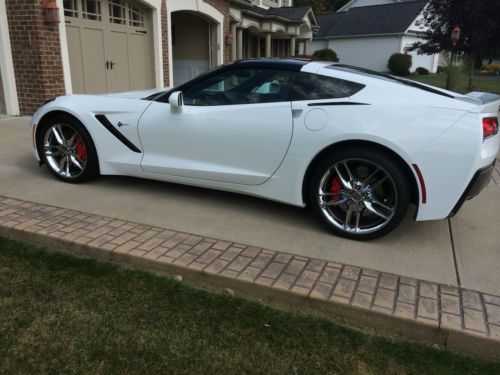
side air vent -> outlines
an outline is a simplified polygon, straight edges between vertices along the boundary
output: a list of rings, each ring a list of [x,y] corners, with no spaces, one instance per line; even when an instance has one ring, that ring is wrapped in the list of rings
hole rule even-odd
[[[120,132],[115,128],[107,118],[105,115],[99,114],[101,115],[95,115],[95,118],[113,135],[127,147],[132,151],[137,153],[141,153],[141,150],[137,147]]]

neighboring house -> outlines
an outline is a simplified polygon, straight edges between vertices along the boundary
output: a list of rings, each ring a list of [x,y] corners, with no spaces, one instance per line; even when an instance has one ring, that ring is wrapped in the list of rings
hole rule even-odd
[[[23,0],[0,0],[0,113],[17,114],[31,114],[50,96],[77,93],[102,93],[172,86],[183,82],[218,65],[246,57],[284,57],[306,52],[317,26],[311,7],[293,7],[293,0]],[[52,3],[58,6],[59,22],[53,23],[46,17],[47,5]]]
[[[387,71],[388,58],[394,53],[404,53],[407,46],[422,40],[422,27],[416,25],[416,21],[422,17],[422,12],[429,1],[363,0],[353,0],[335,13],[316,16],[321,30],[316,34],[312,43],[312,51],[325,48],[333,49],[337,53],[341,63],[354,65],[379,71]],[[413,63],[410,71],[422,66],[432,72],[436,72],[439,61],[439,55],[420,55],[415,52],[411,52]]]

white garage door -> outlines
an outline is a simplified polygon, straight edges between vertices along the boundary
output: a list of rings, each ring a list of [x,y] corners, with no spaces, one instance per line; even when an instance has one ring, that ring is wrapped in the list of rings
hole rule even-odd
[[[64,0],[64,8],[73,92],[78,93],[94,93],[115,92],[146,89],[154,87],[154,73],[149,22],[151,12],[141,4],[135,1],[115,0]]]

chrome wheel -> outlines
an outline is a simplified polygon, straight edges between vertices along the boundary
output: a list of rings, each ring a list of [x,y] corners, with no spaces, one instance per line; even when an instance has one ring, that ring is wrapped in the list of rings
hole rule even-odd
[[[68,125],[59,123],[51,126],[45,133],[43,145],[44,152],[47,162],[52,170],[61,177],[73,179],[78,177],[84,172],[87,162],[87,149],[81,134],[72,127]]]
[[[375,162],[359,158],[341,160],[327,170],[321,179],[318,194],[318,201],[320,210],[327,220],[337,228],[347,233],[358,234],[366,234],[375,232],[386,226],[396,214],[398,203],[398,193],[395,181],[383,167]]]

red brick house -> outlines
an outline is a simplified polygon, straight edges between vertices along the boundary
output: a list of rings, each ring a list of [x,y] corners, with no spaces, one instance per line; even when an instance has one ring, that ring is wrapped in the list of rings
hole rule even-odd
[[[146,89],[156,87],[167,87],[181,83],[215,66],[241,58],[254,57],[287,57],[299,53],[307,53],[317,22],[310,7],[293,7],[292,0],[0,0],[0,113],[13,115],[33,113],[45,99],[55,95],[78,93],[103,93]],[[58,7],[56,20],[50,15],[54,7]]]

